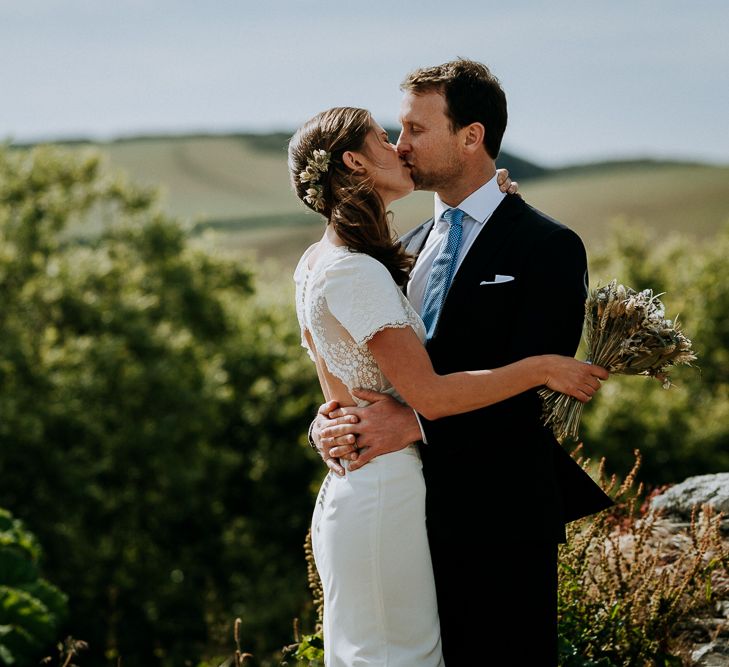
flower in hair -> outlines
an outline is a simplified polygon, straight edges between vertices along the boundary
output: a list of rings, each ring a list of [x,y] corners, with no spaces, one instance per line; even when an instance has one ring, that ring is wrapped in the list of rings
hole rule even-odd
[[[304,197],[304,200],[311,205],[317,210],[324,210],[323,186],[319,185],[315,185],[312,187],[308,188]]]
[[[318,178],[319,174],[308,166],[304,171],[300,172],[300,180],[302,183],[311,182],[315,182]]]
[[[330,161],[331,154],[323,149],[317,149],[313,151],[312,156],[307,159],[307,166],[299,175],[300,182],[310,184],[303,199],[317,210],[324,210],[323,186],[319,182],[321,175],[327,172]]]

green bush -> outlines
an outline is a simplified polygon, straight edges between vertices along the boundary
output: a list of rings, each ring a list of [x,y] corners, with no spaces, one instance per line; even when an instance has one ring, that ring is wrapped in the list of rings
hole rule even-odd
[[[615,377],[605,384],[595,400],[586,407],[582,433],[587,454],[605,456],[619,473],[625,475],[631,469],[633,449],[639,448],[643,454],[642,479],[652,484],[680,481],[691,475],[729,470],[729,279],[729,225],[715,237],[700,243],[686,237],[674,236],[659,239],[642,228],[623,224],[614,229],[609,243],[601,252],[592,254],[591,278],[594,286],[599,280],[603,285],[613,278],[636,289],[651,287],[656,293],[665,292],[662,298],[669,316],[678,316],[698,355],[697,368],[680,368],[671,374],[677,386],[663,390],[659,382],[647,378]]]
[[[69,592],[72,632],[88,641],[90,664],[114,663],[120,654],[126,666],[184,665],[226,647],[230,616],[241,616],[246,646],[263,658],[282,646],[290,636],[290,618],[300,614],[308,593],[300,546],[310,521],[312,481],[322,474],[320,462],[305,444],[306,426],[320,398],[313,367],[299,348],[299,335],[290,305],[262,304],[255,296],[250,271],[189,241],[185,229],[156,210],[153,195],[106,173],[96,156],[41,148],[22,152],[0,148],[0,494],[0,502],[34,527],[47,551],[47,574]],[[90,218],[107,221],[101,234],[82,243],[70,239]]]
[[[40,658],[43,650],[55,639],[61,623],[67,614],[67,596],[39,575],[39,565],[42,554],[38,541],[24,526],[22,522],[16,519],[7,511],[0,508],[0,665],[31,664]]]

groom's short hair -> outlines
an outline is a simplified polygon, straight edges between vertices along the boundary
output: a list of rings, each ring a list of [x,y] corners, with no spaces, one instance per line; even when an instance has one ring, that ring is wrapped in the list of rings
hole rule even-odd
[[[480,122],[485,128],[484,147],[491,158],[495,160],[499,153],[507,122],[507,108],[506,97],[499,81],[484,64],[474,61],[460,58],[437,66],[417,69],[408,75],[401,85],[402,90],[418,94],[430,92],[437,92],[443,94],[446,101],[447,113],[453,132],[474,122]]]

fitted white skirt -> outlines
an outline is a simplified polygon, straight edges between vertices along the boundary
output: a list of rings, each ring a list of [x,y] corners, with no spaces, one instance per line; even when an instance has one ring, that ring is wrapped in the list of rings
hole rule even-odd
[[[340,477],[330,472],[320,488],[312,520],[312,543],[315,560],[324,589],[323,633],[326,667],[358,667],[366,665],[384,667],[443,667],[435,589],[425,525],[425,488],[418,445],[410,445],[403,450],[378,457],[360,469]]]

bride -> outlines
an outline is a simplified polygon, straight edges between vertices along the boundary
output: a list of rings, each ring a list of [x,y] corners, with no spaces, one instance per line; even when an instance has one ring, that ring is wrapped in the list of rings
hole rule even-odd
[[[310,208],[324,216],[327,223],[321,240],[305,250],[295,271],[297,313],[304,346],[315,365],[325,398],[346,405],[366,405],[350,394],[356,387],[389,394],[431,419],[478,409],[543,385],[587,402],[608,375],[604,369],[570,358],[553,355],[531,357],[503,367],[437,375],[424,347],[426,332],[422,321],[403,293],[413,261],[394,238],[387,214],[388,205],[414,190],[410,174],[383,130],[363,108],[335,108],[316,115],[298,130],[289,143],[289,166],[296,195]],[[404,449],[378,457],[359,470],[342,477],[329,472],[319,491],[312,522],[312,548],[324,591],[323,631],[326,667],[386,666],[391,667],[437,667],[443,665],[435,590],[425,524],[425,489],[418,446],[415,442]]]

